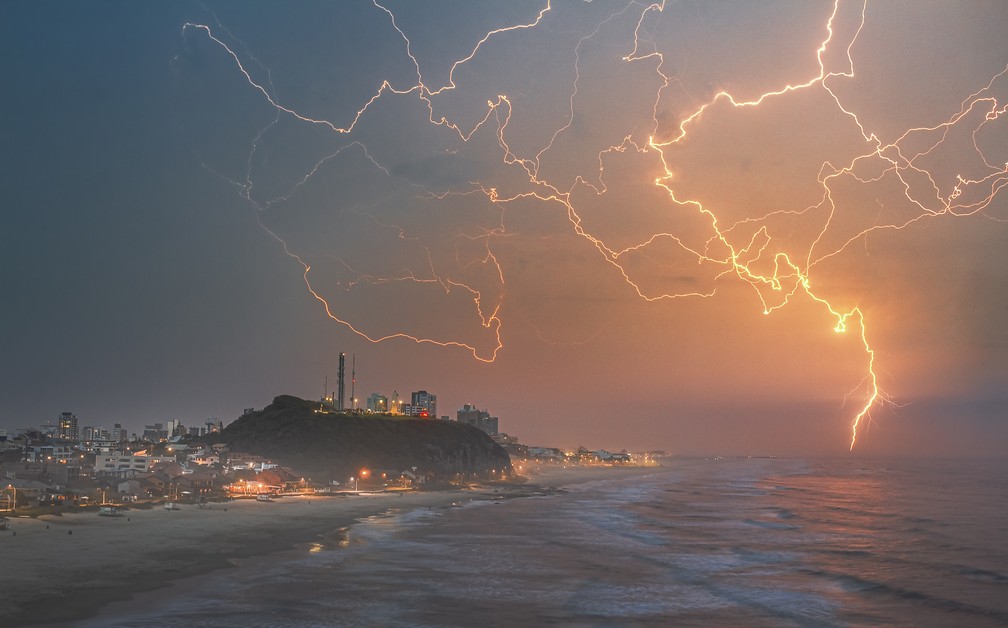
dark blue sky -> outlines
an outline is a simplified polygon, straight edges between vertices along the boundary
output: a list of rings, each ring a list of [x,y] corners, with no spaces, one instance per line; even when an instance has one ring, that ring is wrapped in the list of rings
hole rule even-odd
[[[260,405],[270,376],[260,380],[262,355],[289,363],[297,359],[276,332],[294,314],[276,303],[303,300],[303,292],[288,279],[276,248],[267,242],[249,210],[233,192],[206,174],[178,117],[179,77],[171,61],[181,50],[181,24],[202,12],[198,3],[161,5],[124,2],[87,4],[57,2],[4,4],[2,72],[9,87],[4,98],[0,184],[5,192],[2,281],[9,305],[3,309],[3,424],[12,427],[49,420],[63,410],[76,411],[84,422],[123,421],[138,429],[146,421],[236,412],[235,396]]]
[[[18,2],[0,4],[0,193],[0,291],[0,429],[37,425],[72,410],[87,426],[224,419],[285,393],[315,398],[334,383],[338,351],[357,354],[359,396],[427,389],[439,395],[442,415],[470,402],[500,416],[502,429],[533,444],[734,453],[845,452],[851,419],[866,401],[869,354],[856,332],[838,337],[827,304],[864,321],[880,387],[901,407],[875,405],[860,450],[872,454],[1008,452],[1005,203],[1000,163],[1008,160],[1005,113],[983,120],[1008,100],[1004,7],[997,3],[883,3],[863,5],[842,2],[834,18],[834,41],[817,57],[833,7],[829,2],[648,7],[599,2],[522,3],[374,3]],[[968,181],[950,216],[917,220],[951,199],[957,175]],[[721,89],[740,102],[807,82],[756,107],[732,108]],[[759,278],[773,272],[776,259],[780,292]],[[827,164],[852,168],[834,179]],[[875,156],[872,136],[890,147]],[[493,29],[534,24],[488,37]]]

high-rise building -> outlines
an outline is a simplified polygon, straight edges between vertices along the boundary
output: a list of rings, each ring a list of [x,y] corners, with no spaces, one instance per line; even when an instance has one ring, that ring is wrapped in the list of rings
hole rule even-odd
[[[477,428],[492,436],[498,434],[499,421],[498,417],[492,417],[487,410],[477,410],[473,404],[465,404],[462,409],[457,410],[457,421]]]
[[[162,423],[155,423],[152,425],[146,425],[142,437],[145,440],[156,443],[167,439],[169,434]]]
[[[437,396],[425,390],[412,392],[411,399],[411,403],[403,413],[413,416],[421,416],[437,418]]]
[[[78,441],[79,439],[78,420],[74,413],[68,412],[61,412],[58,425],[58,437],[64,439]]]
[[[82,441],[90,441],[109,440],[109,430],[103,427],[85,426],[80,429],[80,437]]]

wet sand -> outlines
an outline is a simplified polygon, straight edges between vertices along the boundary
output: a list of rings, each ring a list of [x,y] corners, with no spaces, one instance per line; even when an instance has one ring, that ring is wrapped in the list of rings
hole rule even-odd
[[[209,504],[205,509],[186,504],[171,512],[163,508],[127,510],[123,517],[102,517],[93,512],[31,518],[10,518],[11,529],[0,533],[0,626],[55,623],[88,617],[110,602],[129,598],[135,593],[159,589],[175,581],[227,567],[251,557],[285,551],[310,542],[324,543],[334,532],[359,520],[391,510],[447,506],[460,499],[481,498],[483,493],[444,491],[434,492],[368,494],[339,497],[286,497],[267,503],[245,500]]]

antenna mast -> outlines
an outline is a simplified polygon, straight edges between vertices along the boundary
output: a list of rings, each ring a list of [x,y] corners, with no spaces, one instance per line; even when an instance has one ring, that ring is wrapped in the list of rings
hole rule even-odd
[[[338,378],[338,407],[335,409],[339,412],[343,411],[345,407],[344,402],[345,398],[344,393],[345,389],[344,384],[344,367],[345,355],[342,351],[339,355]]]

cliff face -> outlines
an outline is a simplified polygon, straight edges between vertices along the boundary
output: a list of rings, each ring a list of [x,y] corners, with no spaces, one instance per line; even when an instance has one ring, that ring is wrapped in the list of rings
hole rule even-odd
[[[244,415],[223,429],[218,441],[226,443],[234,450],[270,458],[316,479],[345,479],[358,473],[361,468],[402,471],[416,467],[419,473],[432,471],[442,477],[463,473],[487,474],[493,470],[511,472],[511,464],[507,453],[485,433],[471,426],[447,421],[377,415],[324,414],[316,412],[320,404],[282,394],[263,410]]]

